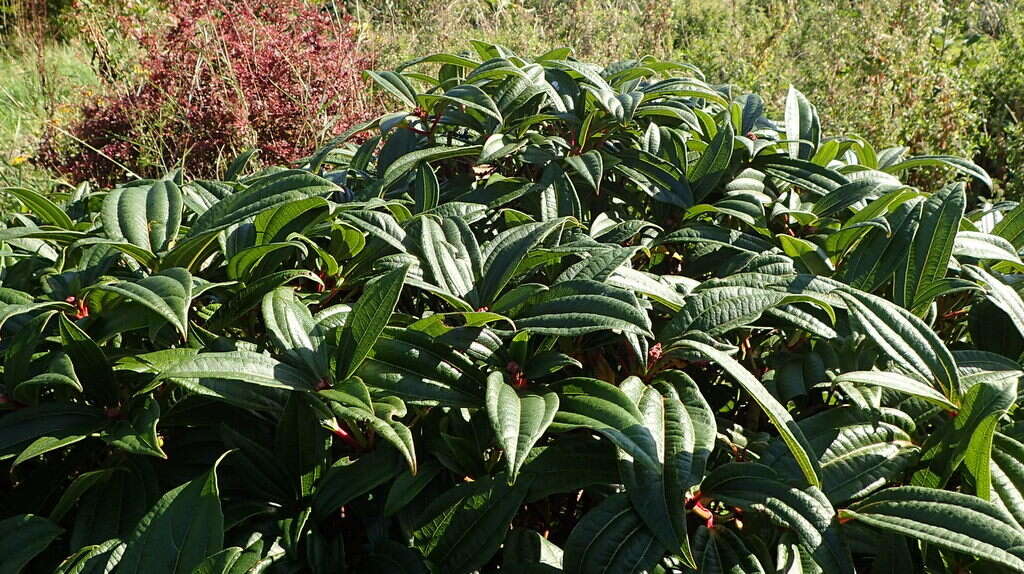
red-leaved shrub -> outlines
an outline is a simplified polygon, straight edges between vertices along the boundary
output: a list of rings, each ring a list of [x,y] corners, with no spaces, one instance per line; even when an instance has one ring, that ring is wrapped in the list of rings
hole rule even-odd
[[[373,114],[372,103],[361,77],[361,70],[372,67],[371,57],[358,46],[347,18],[333,16],[300,0],[173,0],[168,7],[173,25],[157,32],[141,34],[143,80],[114,90],[115,95],[84,107],[81,121],[64,132],[55,130],[44,140],[39,156],[42,163],[74,181],[90,180],[107,185],[125,176],[115,161],[144,176],[181,164],[194,176],[214,176],[241,148],[258,147],[265,162],[291,162],[313,149],[320,141]]]

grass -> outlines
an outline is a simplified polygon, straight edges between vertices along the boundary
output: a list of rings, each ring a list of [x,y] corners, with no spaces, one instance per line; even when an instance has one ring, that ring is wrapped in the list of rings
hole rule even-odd
[[[86,49],[76,42],[66,43],[46,42],[41,55],[34,44],[23,38],[14,37],[0,47],[0,77],[5,79],[0,85],[0,185],[41,188],[49,187],[52,183],[50,174],[34,166],[30,161],[41,135],[48,124],[65,125],[75,118],[79,104],[95,96],[102,88],[101,82],[90,66]],[[0,208],[8,204],[0,197]]]

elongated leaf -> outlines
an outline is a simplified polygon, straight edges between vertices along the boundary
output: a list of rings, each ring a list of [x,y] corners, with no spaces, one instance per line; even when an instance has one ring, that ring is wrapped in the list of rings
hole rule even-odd
[[[1015,251],[1024,247],[1024,204],[1018,204],[1014,209],[1004,215],[1002,219],[997,223],[992,230],[993,235],[1003,238],[1013,245]]]
[[[534,296],[524,309],[513,315],[517,326],[522,330],[561,336],[576,336],[598,331],[614,329],[640,335],[650,336],[650,319],[640,307],[634,293],[609,285],[583,279],[563,282]]]
[[[221,509],[216,471],[222,456],[207,473],[166,493],[140,521],[134,532],[129,538],[118,568],[118,573],[133,574],[189,574],[208,556],[223,549],[224,516]]]
[[[424,512],[423,524],[413,534],[423,554],[445,572],[456,574],[467,574],[478,569],[488,562],[497,551],[529,487],[529,480],[520,480],[510,486],[500,477],[487,477],[482,480],[451,489],[432,503]]]
[[[928,285],[945,276],[966,203],[965,187],[961,184],[955,184],[946,187],[929,197],[921,206],[922,212],[918,229],[907,256],[905,265],[897,269],[894,291],[896,302],[906,308],[913,309],[919,295]]]
[[[433,170],[428,163],[424,162],[417,167],[417,174],[415,184],[415,199],[417,212],[427,211],[437,207],[440,193],[438,180]]]
[[[341,374],[341,379],[348,378],[356,371],[371,349],[386,326],[396,305],[409,270],[407,266],[392,271],[367,284],[362,295],[353,307],[340,334],[337,363]]]
[[[314,515],[320,519],[325,518],[353,500],[362,496],[396,476],[403,468],[401,458],[397,452],[385,445],[354,460],[347,457],[337,461],[328,469],[317,487],[313,502]]]
[[[310,374],[280,362],[266,355],[250,351],[238,351],[202,353],[198,354],[186,352],[178,355],[177,359],[159,368],[157,380],[170,379],[215,379],[235,381],[273,388],[295,390],[312,390],[315,382]],[[140,359],[147,360],[149,355],[141,355]]]
[[[635,403],[617,387],[596,379],[575,378],[562,381],[559,387],[559,410],[552,424],[553,430],[569,430],[577,428],[587,428],[606,436],[619,448],[635,460],[638,465],[642,465],[652,472],[660,472],[661,464],[654,439],[642,422],[640,413]]]
[[[936,334],[920,319],[904,309],[876,296],[850,289],[842,289],[835,292],[847,303],[849,311],[863,332],[896,363],[925,380],[936,380],[945,396],[953,403],[958,402],[961,391],[959,378],[954,360],[950,352]]]
[[[5,192],[17,198],[20,202],[40,219],[41,223],[53,225],[65,229],[71,229],[73,224],[66,212],[44,195],[28,189],[15,187],[0,188],[0,191]]]
[[[702,484],[701,493],[713,499],[748,510],[763,513],[775,523],[793,531],[803,547],[813,556],[813,560],[823,571],[852,574],[854,570],[852,558],[840,531],[834,508],[822,492],[815,486],[799,489],[783,482],[777,474],[767,467],[757,463],[729,463],[718,468],[708,476]]]
[[[35,444],[40,448],[45,442],[58,447],[63,443],[80,440],[104,426],[107,421],[101,409],[81,404],[63,403],[45,403],[38,406],[25,408],[4,415],[0,420],[0,460],[17,455],[24,460],[26,450]]]
[[[452,147],[437,147],[419,150],[403,155],[387,167],[386,171],[381,177],[381,184],[384,189],[389,188],[421,163],[425,163],[461,157],[478,156],[483,148],[479,145]]]
[[[164,179],[155,181],[148,185],[133,185],[129,187],[118,187],[110,191],[104,201],[101,213],[101,221],[105,232],[110,239],[124,241],[153,253],[165,251],[176,238],[181,224],[184,202],[182,192],[173,181]]]
[[[974,178],[990,189],[992,188],[992,180],[986,171],[970,161],[959,157],[942,155],[916,156],[881,168],[890,173],[898,173],[910,169],[920,167],[944,166],[949,167]]]
[[[383,71],[377,72],[368,70],[363,73],[371,79],[379,86],[401,101],[407,108],[414,108],[418,105],[416,91],[413,87],[401,74],[390,71]]]
[[[56,524],[45,518],[29,514],[16,515],[0,521],[0,571],[12,574],[18,574],[34,557],[40,553],[62,533],[63,529]]]
[[[862,384],[876,386],[908,394],[928,401],[948,410],[956,410],[958,406],[951,402],[938,390],[921,381],[896,372],[868,371],[859,371],[844,373],[834,379],[833,383],[838,384],[847,383]]]
[[[134,282],[126,281],[98,285],[96,289],[111,291],[130,301],[139,303],[169,322],[184,339],[187,335],[188,313],[192,298],[193,280],[191,274],[184,268],[172,268]]]
[[[608,498],[585,515],[574,528],[566,542],[563,563],[565,574],[589,574],[601,572],[629,574],[641,574],[653,567],[665,552],[654,535],[645,525],[633,508],[627,495],[618,493]]]
[[[770,571],[763,566],[758,556],[743,542],[742,538],[725,526],[715,526],[710,529],[702,526],[698,528],[694,541],[694,547],[697,565],[697,572],[741,574],[763,574]],[[803,571],[779,570],[788,574],[802,574]],[[786,561],[779,561],[781,566],[785,565]]]
[[[1003,312],[1007,314],[1015,327],[1024,337],[1024,302],[1018,292],[998,278],[979,267],[968,265],[963,268],[969,276],[984,283],[986,287],[985,292],[986,296]]]
[[[785,131],[788,144],[790,157],[808,160],[813,156],[819,145],[821,135],[820,123],[815,109],[801,92],[790,86],[787,96],[785,110]]]
[[[109,363],[104,353],[94,341],[74,323],[62,314],[59,319],[59,328],[62,347],[74,365],[76,377],[82,382],[84,394],[102,404],[113,405],[118,399],[119,393],[114,372]]]
[[[953,256],[960,258],[968,258],[982,260],[988,259],[993,260],[1009,261],[1017,263],[1022,263],[1014,247],[1006,240],[996,235],[986,233],[967,231],[960,231],[956,237],[953,248]]]
[[[517,226],[502,232],[482,247],[481,254],[483,259],[482,278],[474,290],[476,300],[483,305],[488,305],[494,301],[514,275],[518,266],[535,246],[550,234],[563,225],[564,221],[559,218],[546,222],[530,223]]]
[[[559,404],[557,395],[553,393],[519,395],[514,388],[504,382],[504,377],[499,371],[488,376],[486,399],[486,408],[491,425],[505,454],[506,465],[510,482],[515,481],[522,466],[534,445],[539,440],[553,420]]]
[[[995,433],[990,463],[992,502],[1013,518],[1019,528],[1024,527],[1024,444],[1015,438],[999,433]]]
[[[685,340],[678,343],[680,346],[693,349],[720,365],[763,409],[789,448],[800,467],[809,485],[817,487],[821,485],[818,475],[818,463],[812,456],[813,451],[803,433],[784,406],[778,402],[768,389],[732,357],[708,345],[690,340]]]
[[[263,298],[262,313],[269,334],[277,347],[294,360],[296,364],[304,364],[315,377],[327,378],[329,374],[328,358],[322,346],[322,333],[306,306],[297,299],[294,289],[283,287],[272,291]]]
[[[844,518],[858,521],[870,526],[999,564],[1016,571],[1024,570],[1024,532],[1010,523],[1007,515],[991,503],[969,495],[929,488],[905,486],[883,490],[847,510],[841,511]]]
[[[249,187],[231,194],[220,200],[199,216],[189,230],[190,237],[195,237],[204,232],[222,229],[247,220],[264,211],[278,207],[290,202],[315,197],[324,197],[333,192],[338,191],[338,186],[327,180],[305,171],[297,170],[286,170],[260,178]]]
[[[368,385],[395,395],[412,404],[477,407],[483,404],[483,389],[486,385],[486,377],[462,352],[415,331],[394,329],[386,330],[356,373]]]
[[[689,179],[694,182],[693,189],[694,198],[698,203],[711,194],[729,167],[732,155],[734,134],[731,122],[727,122],[719,130],[689,174]]]

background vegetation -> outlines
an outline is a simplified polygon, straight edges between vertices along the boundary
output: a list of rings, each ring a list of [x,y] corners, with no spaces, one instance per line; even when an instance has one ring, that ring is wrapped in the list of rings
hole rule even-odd
[[[700,65],[712,83],[727,83],[764,95],[771,107],[780,106],[791,83],[817,104],[828,130],[859,134],[879,145],[908,145],[916,153],[945,153],[973,158],[997,179],[996,193],[1020,194],[1024,190],[1018,169],[1024,152],[1024,136],[1019,125],[1024,89],[1024,73],[1018,64],[1024,54],[1024,9],[1011,0],[905,0],[878,2],[795,0],[683,0],[661,1],[589,0],[455,0],[442,7],[424,0],[347,1],[317,0],[320,9],[334,16],[336,38],[353,34],[357,44],[339,53],[353,53],[352,66],[373,58],[384,68],[425,52],[462,50],[470,39],[487,39],[524,54],[540,54],[554,47],[570,46],[578,58],[605,63],[645,54]],[[0,151],[5,159],[4,181],[39,174],[38,164],[47,164],[65,178],[81,179],[84,175],[72,168],[76,156],[66,136],[59,142],[67,156],[38,161],[40,141],[74,130],[83,115],[96,114],[98,101],[139,92],[150,79],[150,56],[139,45],[139,38],[170,30],[186,2],[142,0],[50,0],[41,7],[23,0],[11,0],[2,11],[0,114]],[[121,158],[140,170],[164,168],[183,151],[160,145],[186,131],[173,107],[118,135],[143,151]],[[348,103],[345,122],[373,114],[359,89],[335,84],[333,91]],[[311,136],[323,137],[344,127],[321,116],[322,108],[310,106]],[[231,140],[235,149],[262,142],[249,132]],[[97,173],[121,176],[112,164]],[[231,85],[231,66],[220,68]],[[90,164],[105,160],[87,153]]]

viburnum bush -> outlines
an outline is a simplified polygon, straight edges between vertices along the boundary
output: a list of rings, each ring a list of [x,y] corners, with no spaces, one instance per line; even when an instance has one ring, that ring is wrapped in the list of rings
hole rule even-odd
[[[111,184],[125,180],[125,166],[136,174],[154,175],[182,163],[195,177],[214,177],[230,159],[247,147],[259,147],[265,163],[291,163],[326,139],[372,116],[371,105],[359,73],[372,64],[372,58],[360,48],[346,18],[337,18],[300,0],[263,0],[259,2],[226,2],[222,0],[175,0],[167,6],[173,25],[144,32],[139,39],[143,54],[138,65],[142,70],[142,83],[114,89],[116,95],[87,105],[82,111],[82,120],[67,135],[53,130],[39,153],[43,164],[76,182],[87,181]]]
[[[543,573],[824,572],[1024,572],[1024,432],[1017,407],[1022,370],[1024,206],[975,207],[968,185],[983,193],[989,177],[970,162],[946,156],[909,157],[903,148],[878,150],[857,137],[825,137],[812,104],[791,89],[784,113],[768,117],[759,97],[709,85],[693,67],[646,59],[593,67],[559,49],[529,61],[494,45],[475,43],[471,53],[435,55],[368,76],[397,100],[400,110],[359,126],[306,159],[300,169],[249,170],[243,155],[221,181],[183,179],[179,171],[101,191],[85,187],[57,201],[26,189],[6,189],[26,207],[1,232],[0,326],[4,345],[0,559],[4,572],[228,573],[267,572]],[[943,168],[953,181],[930,193],[902,184],[900,176],[918,167]]]

